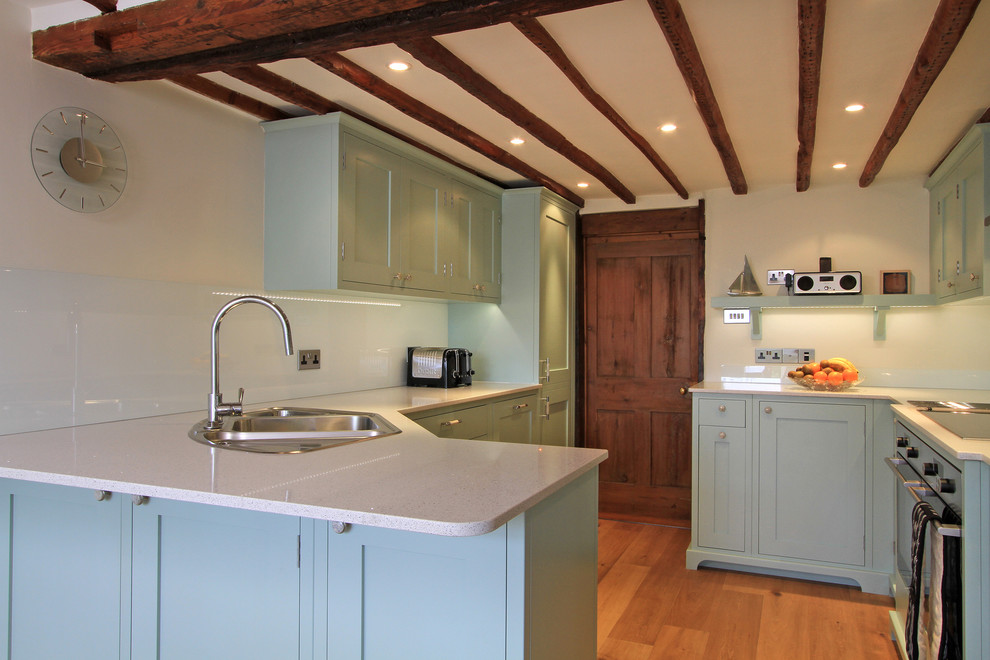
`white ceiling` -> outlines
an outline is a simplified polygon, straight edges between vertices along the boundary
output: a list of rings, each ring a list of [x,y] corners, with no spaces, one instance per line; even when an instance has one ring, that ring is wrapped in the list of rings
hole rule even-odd
[[[767,186],[794,183],[796,171],[798,96],[797,0],[681,0],[683,11],[697,44],[750,190]],[[594,88],[651,144],[692,194],[729,186],[725,171],[663,35],[646,0],[622,0],[615,3],[548,16],[539,19]],[[812,187],[841,183],[856,185],[905,82],[938,4],[937,0],[830,0],[827,7],[817,133],[811,176]],[[506,24],[439,37],[442,44],[601,163],[638,196],[674,194],[670,186],[638,150],[576,91],[564,75],[513,26]],[[962,40],[875,181],[927,175],[962,134],[990,107],[990,3],[980,6]],[[442,76],[415,61],[393,44],[345,51],[343,55],[507,150],[586,199],[610,199],[614,197],[601,183]],[[522,183],[519,176],[305,60],[289,60],[263,65],[336,103],[389,126],[505,184]],[[34,8],[35,28],[72,19],[65,12],[96,14],[83,0],[57,4],[43,0],[17,0]],[[306,113],[220,72],[206,77],[294,114]],[[395,58],[412,62],[411,70],[394,74],[385,66]],[[656,128],[667,121],[678,125],[676,133],[662,134]],[[851,115],[842,109],[854,101],[867,107]],[[520,135],[527,142],[515,148],[507,140]],[[849,164],[843,171],[831,168],[838,160]],[[581,180],[592,184],[583,190],[574,187]]]

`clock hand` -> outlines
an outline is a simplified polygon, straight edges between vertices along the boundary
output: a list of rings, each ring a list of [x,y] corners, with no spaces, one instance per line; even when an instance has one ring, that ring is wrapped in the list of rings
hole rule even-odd
[[[86,160],[84,130],[85,128],[86,116],[83,112],[78,115],[80,118],[80,127],[79,150],[79,156],[77,159],[81,164],[84,169],[88,161]]]
[[[106,168],[106,165],[89,160],[78,157],[74,160],[81,163],[84,168],[87,164],[102,168]]]

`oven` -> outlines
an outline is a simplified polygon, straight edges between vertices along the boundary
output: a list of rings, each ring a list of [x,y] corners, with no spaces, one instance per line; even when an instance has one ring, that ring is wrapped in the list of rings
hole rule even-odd
[[[885,460],[896,475],[896,493],[895,542],[896,570],[892,580],[896,610],[890,614],[895,638],[903,657],[907,658],[905,629],[908,624],[908,607],[912,577],[912,517],[915,506],[919,501],[928,502],[942,519],[939,523],[931,523],[939,537],[954,537],[956,545],[962,532],[962,475],[956,461],[948,459],[898,420],[895,424],[895,455]],[[946,616],[954,618],[945,628],[953,638],[952,643],[962,644],[961,617],[961,577],[958,563],[950,562],[947,570],[956,572],[959,591],[958,596],[959,617],[951,608],[939,607],[929,592],[933,560],[931,534],[926,532],[922,580],[918,587],[919,599],[918,613],[923,626],[935,625],[934,616],[939,618],[938,626],[942,627]],[[929,610],[928,605],[934,605],[935,612]],[[942,596],[941,592],[937,597],[940,604]]]

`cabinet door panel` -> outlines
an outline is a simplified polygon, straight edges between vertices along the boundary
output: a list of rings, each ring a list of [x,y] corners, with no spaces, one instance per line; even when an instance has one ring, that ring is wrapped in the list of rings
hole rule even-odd
[[[122,571],[121,496],[115,495],[106,501],[96,501],[92,490],[21,482],[0,482],[0,490],[3,494],[2,520],[9,535],[0,552],[7,560],[1,581],[7,582],[3,608],[10,607],[3,617],[6,638],[3,652],[14,658],[65,658],[103,660],[120,657],[121,581]]]
[[[866,483],[866,406],[861,404],[789,403],[778,401],[759,401],[756,415],[759,426],[759,540],[758,553],[856,565],[865,565]]]
[[[331,600],[329,608],[329,633],[335,657],[369,660],[431,660],[471,658],[475,660],[504,660],[506,653],[506,530],[504,526],[486,535],[469,537],[444,537],[377,528],[355,526],[340,534],[330,534],[330,568]]]
[[[157,658],[289,658],[298,656],[300,640],[300,571],[298,566],[300,525],[299,518],[156,499],[134,509],[133,605],[135,613],[132,636],[135,657]]]
[[[539,412],[536,396],[529,396],[496,403],[492,404],[492,431],[491,440],[504,442],[529,443],[539,442]]]
[[[698,489],[698,542],[701,546],[738,551],[743,551],[745,547],[746,483],[749,472],[746,467],[747,445],[745,428],[701,426],[698,430],[698,463],[697,469]]]
[[[402,288],[444,291],[445,285],[440,256],[441,229],[446,223],[447,208],[443,204],[445,200],[447,178],[438,172],[406,161],[403,173],[402,212],[405,218],[405,225],[402,229],[402,257],[401,271],[403,275]]]
[[[330,257],[340,259],[340,279],[348,281],[372,284],[393,285],[393,276],[399,271],[399,233],[397,225],[399,218],[399,179],[402,159],[390,152],[345,132],[343,136],[343,153],[344,165],[340,175],[340,252]]]

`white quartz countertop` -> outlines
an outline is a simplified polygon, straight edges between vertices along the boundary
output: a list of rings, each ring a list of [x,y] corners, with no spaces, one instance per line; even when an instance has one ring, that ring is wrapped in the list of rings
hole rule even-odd
[[[604,461],[605,450],[438,438],[404,416],[401,412],[434,408],[506,394],[528,394],[539,386],[477,382],[470,387],[449,389],[399,387],[244,406],[248,410],[275,404],[379,413],[402,431],[398,434],[300,454],[259,454],[205,446],[186,437],[190,428],[206,416],[204,411],[0,436],[0,477],[88,488],[449,536],[472,536],[492,531]]]
[[[906,403],[910,400],[931,400],[973,402],[990,402],[990,392],[982,390],[856,386],[842,392],[815,391],[792,383],[753,383],[726,381],[703,381],[691,387],[690,392],[724,394],[759,394],[804,397],[818,397],[881,399],[890,401],[895,416],[906,421],[927,439],[932,441],[943,451],[961,460],[976,460],[990,465],[990,441],[960,437],[916,411],[914,407]]]

